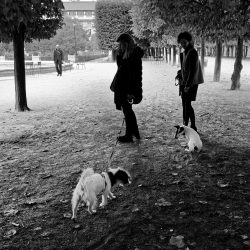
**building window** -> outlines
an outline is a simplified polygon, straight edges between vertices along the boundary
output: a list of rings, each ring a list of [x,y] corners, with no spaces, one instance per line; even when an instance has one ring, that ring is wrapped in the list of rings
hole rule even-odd
[[[78,11],[77,14],[79,16],[84,16],[84,11]]]
[[[85,11],[85,15],[89,17],[90,16],[92,16],[92,11]]]

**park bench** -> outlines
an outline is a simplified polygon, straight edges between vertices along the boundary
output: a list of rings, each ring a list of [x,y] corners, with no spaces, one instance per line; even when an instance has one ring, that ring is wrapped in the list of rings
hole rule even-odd
[[[25,63],[25,67],[27,74],[33,74],[33,65],[34,67],[33,62],[28,62],[30,61],[26,62]]]
[[[77,62],[76,65],[76,69],[80,69],[80,66],[82,70],[83,68],[86,69],[85,62]]]

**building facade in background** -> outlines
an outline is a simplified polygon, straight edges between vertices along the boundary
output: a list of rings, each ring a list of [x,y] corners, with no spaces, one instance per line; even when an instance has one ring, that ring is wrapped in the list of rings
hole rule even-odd
[[[65,15],[66,15],[73,19],[76,19],[81,22],[84,30],[88,30],[90,33],[90,35],[94,33],[95,33],[94,21],[95,19],[95,10],[96,0],[86,0],[82,1],[78,0],[72,0],[64,1],[66,0],[63,1],[64,7],[64,11]]]

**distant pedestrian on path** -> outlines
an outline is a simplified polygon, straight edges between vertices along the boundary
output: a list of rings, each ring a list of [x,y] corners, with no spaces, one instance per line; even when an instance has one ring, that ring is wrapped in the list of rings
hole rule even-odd
[[[63,52],[60,48],[59,45],[56,45],[56,49],[54,51],[54,61],[57,73],[58,73],[57,76],[62,76],[62,67],[64,56],[63,57]]]
[[[126,127],[126,131],[125,135],[117,137],[119,142],[133,142],[133,136],[140,140],[140,135],[135,114],[132,108],[132,104],[137,104],[141,102],[142,98],[142,59],[144,52],[140,47],[136,46],[132,37],[128,34],[123,33],[119,36],[117,40],[119,44],[118,54],[116,59],[118,68],[115,76],[110,87],[114,94],[114,101],[118,110],[122,110],[124,114],[125,118]]]
[[[197,131],[195,120],[195,113],[193,108],[191,102],[196,100],[198,85],[204,82],[203,76],[197,51],[194,48],[192,35],[188,32],[183,32],[178,35],[177,41],[185,51],[180,54],[181,68],[181,74],[182,80],[180,86],[180,94],[182,99],[183,113],[183,124],[188,127],[189,119],[191,123],[190,127]]]

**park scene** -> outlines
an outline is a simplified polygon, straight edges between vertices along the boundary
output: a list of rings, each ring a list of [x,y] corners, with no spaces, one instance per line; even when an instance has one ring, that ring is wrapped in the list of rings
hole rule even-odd
[[[158,249],[209,250],[250,250],[250,38],[250,0],[98,0],[94,1],[86,0],[53,0],[5,0],[0,2],[0,249],[61,249],[154,250]],[[118,41],[121,34],[128,34],[142,51],[142,100],[132,105],[140,133],[140,138],[133,138],[133,142],[123,143],[118,139],[127,132],[128,125],[123,108],[119,110],[114,102],[114,93],[110,89],[118,70],[121,45]],[[199,86],[196,99],[192,104],[195,114],[197,133],[202,142],[202,149],[197,152],[187,152],[187,141],[183,135],[176,139],[176,126],[184,124],[182,98],[179,94],[180,86],[176,78],[178,70],[183,72],[182,43],[178,42],[178,35],[187,31],[191,34],[204,80]],[[79,206],[76,219],[72,221],[72,195],[83,171],[89,168],[100,174],[107,171],[109,167],[125,169],[131,177],[131,184],[113,186],[112,192],[117,198],[109,199],[105,207],[100,207],[103,193],[98,194],[97,212],[90,214],[83,201]],[[104,177],[105,191],[109,182]]]

